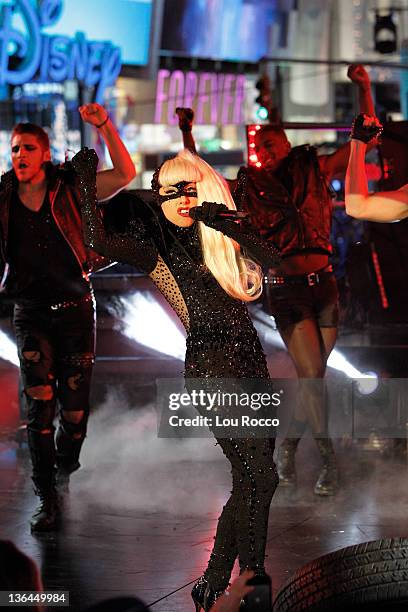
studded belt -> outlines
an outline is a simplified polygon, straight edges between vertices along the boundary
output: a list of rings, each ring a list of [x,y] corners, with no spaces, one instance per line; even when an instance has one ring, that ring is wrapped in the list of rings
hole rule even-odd
[[[92,302],[94,299],[94,293],[88,293],[83,296],[77,299],[69,300],[49,305],[49,308],[53,311],[57,311],[64,310],[69,308],[76,307],[80,305],[88,302]]]
[[[264,277],[264,283],[275,286],[280,285],[293,285],[314,286],[320,284],[327,276],[333,272],[333,267],[330,265],[309,274],[277,276],[278,275],[266,274]]]

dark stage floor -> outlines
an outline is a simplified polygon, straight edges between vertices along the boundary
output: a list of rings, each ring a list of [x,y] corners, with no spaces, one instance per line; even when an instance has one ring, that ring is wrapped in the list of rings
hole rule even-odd
[[[210,551],[217,518],[230,487],[228,470],[221,454],[208,439],[174,445],[156,439],[147,422],[126,418],[122,425],[126,429],[121,448],[113,448],[119,426],[101,435],[99,426],[90,434],[84,458],[84,467],[73,480],[71,505],[64,530],[57,535],[34,537],[29,534],[28,521],[35,502],[28,476],[27,456],[20,456],[5,443],[0,448],[1,499],[0,506],[1,537],[13,539],[19,547],[34,558],[41,566],[46,588],[70,591],[71,609],[78,610],[86,603],[125,593],[136,594],[158,611],[182,611],[192,609],[189,583],[201,575]],[[300,485],[294,493],[280,488],[273,500],[269,524],[266,567],[272,577],[274,592],[293,571],[318,556],[346,546],[382,537],[407,536],[406,506],[408,502],[405,464],[383,459],[376,453],[337,446],[342,476],[342,488],[335,498],[317,499],[311,491],[318,471],[318,459],[311,440],[305,440],[299,450],[298,459]]]
[[[46,588],[70,591],[71,609],[76,610],[97,600],[121,594],[136,594],[156,611],[167,612],[191,610],[190,585],[202,572],[208,559],[218,516],[230,490],[230,477],[226,461],[211,439],[174,440],[158,438],[152,391],[155,378],[180,376],[183,361],[123,338],[120,354],[112,342],[114,325],[100,318],[99,357],[95,373],[92,417],[82,459],[83,467],[72,479],[71,501],[63,532],[35,538],[29,532],[28,521],[36,502],[30,482],[27,451],[8,438],[14,435],[18,402],[17,368],[0,359],[1,406],[2,410],[0,453],[0,537],[10,539],[40,564]],[[341,490],[334,498],[315,498],[313,487],[319,471],[319,458],[312,439],[302,441],[297,457],[299,486],[294,492],[279,489],[272,502],[267,549],[267,569],[271,576],[275,593],[293,571],[318,556],[349,545],[382,537],[407,536],[407,467],[404,460],[389,453],[393,442],[382,444],[372,439],[370,446],[345,434],[336,440],[341,477]],[[338,344],[339,354],[362,372],[373,370],[391,377],[406,377],[408,337],[407,328],[372,329],[342,336]],[[275,334],[256,308],[253,312],[267,353],[271,374],[276,377],[293,377],[293,369]],[[328,377],[347,376],[339,370],[329,369]]]

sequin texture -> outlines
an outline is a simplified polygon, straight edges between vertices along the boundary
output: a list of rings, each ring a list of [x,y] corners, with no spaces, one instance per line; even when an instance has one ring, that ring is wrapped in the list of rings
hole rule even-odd
[[[83,209],[85,241],[102,254],[145,270],[180,317],[188,332],[185,365],[186,378],[269,378],[265,356],[245,304],[227,294],[204,264],[196,223],[188,228],[181,228],[169,223],[159,212],[150,224],[130,227],[127,234],[106,234],[92,198],[88,198]],[[217,440],[232,466],[232,491],[219,519],[213,550],[204,577],[216,592],[226,589],[234,562],[238,555],[241,569],[248,567],[260,574],[264,572],[264,556],[270,503],[278,481],[273,459],[274,439],[239,439],[226,438]],[[258,257],[263,257],[268,261],[277,257],[277,250],[263,242],[247,230],[241,233],[235,222],[217,222],[215,229],[221,230],[221,223],[226,234],[252,251],[256,249]]]

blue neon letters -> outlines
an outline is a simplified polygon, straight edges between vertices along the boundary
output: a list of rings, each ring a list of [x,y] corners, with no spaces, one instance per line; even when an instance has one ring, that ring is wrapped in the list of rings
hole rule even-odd
[[[86,86],[90,87],[95,86],[95,100],[103,103],[103,93],[106,87],[114,84],[121,68],[121,55],[119,47],[109,42],[88,41],[84,33],[78,31],[73,39],[62,35],[52,36],[42,33],[41,29],[57,21],[62,11],[62,0],[43,0],[39,9],[35,10],[29,0],[15,0],[14,6],[2,6],[0,21],[0,84],[20,85],[35,79],[41,82],[59,82],[69,79],[76,79]],[[12,26],[13,13],[20,12],[26,30],[24,34]],[[11,57],[16,59],[16,66],[9,66]]]

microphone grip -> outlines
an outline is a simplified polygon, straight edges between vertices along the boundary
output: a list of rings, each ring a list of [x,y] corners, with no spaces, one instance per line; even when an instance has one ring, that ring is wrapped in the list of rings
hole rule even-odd
[[[248,217],[248,213],[240,211],[236,211],[233,210],[226,212],[221,212],[216,215],[216,217],[235,220],[233,219],[243,219]]]
[[[215,219],[227,219],[234,220],[243,219],[248,217],[248,213],[240,211],[232,210],[226,211],[220,211],[215,215]],[[201,212],[201,207],[192,207],[189,212],[189,216],[195,220],[200,220]]]

